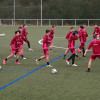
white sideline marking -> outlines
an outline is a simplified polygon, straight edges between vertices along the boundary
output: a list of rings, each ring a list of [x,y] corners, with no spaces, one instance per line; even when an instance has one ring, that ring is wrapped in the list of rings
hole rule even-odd
[[[67,48],[55,46],[53,46],[53,47],[61,49],[67,49]],[[37,42],[42,45],[43,45],[42,41],[44,40],[42,39]],[[59,36],[58,38],[60,38]],[[56,36],[56,38],[57,38],[57,37]],[[61,36],[61,38],[62,38],[62,37]]]

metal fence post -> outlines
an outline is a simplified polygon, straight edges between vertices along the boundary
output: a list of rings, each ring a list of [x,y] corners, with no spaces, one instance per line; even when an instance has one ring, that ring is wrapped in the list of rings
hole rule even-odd
[[[51,24],[51,20],[49,18],[49,27]]]
[[[12,26],[14,26],[14,23],[12,18]]]
[[[37,20],[37,27],[38,25],[38,18]]]
[[[88,20],[88,28],[90,26],[89,19]]]
[[[62,20],[62,27],[63,25],[63,18]]]
[[[26,19],[24,19],[24,24],[26,24]]]
[[[76,25],[76,18],[75,20],[75,27]]]
[[[1,18],[0,21],[0,26],[2,23],[1,22]]]

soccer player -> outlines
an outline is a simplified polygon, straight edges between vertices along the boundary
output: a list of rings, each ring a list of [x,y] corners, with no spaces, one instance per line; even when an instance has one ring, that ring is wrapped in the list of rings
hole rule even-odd
[[[21,42],[22,43],[20,47],[21,50],[20,50],[22,53],[21,57],[23,58],[21,59],[26,59],[23,55],[23,42],[25,45],[24,38],[23,38],[21,33],[22,31],[22,27],[20,27],[18,28],[19,34],[18,39],[19,37],[19,42]],[[18,53],[15,53],[14,57],[16,57],[16,54]]]
[[[46,30],[46,33],[43,38],[43,48],[42,46],[44,53],[45,54],[38,59],[36,59],[36,63],[39,64],[39,61],[46,58],[47,66],[48,67],[52,67],[49,63],[49,49],[48,48],[50,44],[49,38],[50,30]]]
[[[72,58],[72,66],[79,66],[74,63],[75,61],[75,54],[76,56],[75,47],[75,40],[78,40],[78,36],[77,35],[76,36],[77,32],[73,32],[69,37],[68,44],[69,42],[69,50],[70,50],[72,54],[66,61],[67,65],[70,65],[69,62]]]
[[[94,34],[98,37],[96,38],[99,39],[100,31],[100,30],[97,24],[95,24],[94,27],[94,31],[93,36]]]
[[[74,30],[74,27],[71,27],[69,32],[67,33],[67,35],[66,35],[66,39],[68,39],[68,41],[71,34],[73,33]],[[67,50],[65,52],[63,57],[63,59],[65,59],[66,55],[68,52],[69,51],[69,45],[68,46]],[[69,42],[69,41],[68,42]],[[69,43],[68,43],[69,44]]]
[[[78,52],[81,53],[82,53],[81,50],[83,51],[83,57],[86,57],[84,56],[85,50],[85,43],[87,39],[86,37],[88,37],[88,35],[83,26],[80,26],[80,30],[79,33],[80,31],[79,36],[80,42],[81,44],[79,48],[78,47]]]
[[[90,42],[90,43],[87,49],[86,50],[84,55],[86,56],[87,51],[92,47],[93,52],[90,58],[88,65],[88,70],[85,72],[90,72],[90,71],[92,60],[94,60],[98,57],[100,60],[100,41],[98,40],[97,39],[96,35],[93,35],[93,38],[94,40]]]
[[[28,32],[26,31],[27,25],[23,25],[22,33],[22,37],[23,37],[25,42],[27,42],[29,50],[29,51],[33,51],[30,47],[30,43],[27,37]]]
[[[54,26],[53,25],[51,31],[50,29],[49,41],[51,41],[50,44],[50,51],[52,52],[53,45],[53,41],[52,41],[55,36],[54,35],[54,31],[56,27]]]
[[[10,52],[12,50],[11,56],[10,54],[6,59],[3,60],[3,64],[5,65],[7,60],[13,57],[15,53],[19,53],[18,54],[15,64],[20,64],[18,61],[18,60],[20,57],[22,53],[20,50],[21,46],[20,48],[21,44],[21,42],[19,42],[19,37],[18,39],[19,33],[19,31],[15,31],[15,35],[11,41],[10,44]]]

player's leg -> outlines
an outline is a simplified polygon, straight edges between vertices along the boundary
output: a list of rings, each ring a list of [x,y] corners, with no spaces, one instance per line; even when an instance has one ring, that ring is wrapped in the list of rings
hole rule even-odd
[[[88,68],[86,72],[90,72],[91,65],[92,61],[91,57],[88,63]]]
[[[46,57],[47,67],[54,67],[49,64],[49,54],[46,54]]]
[[[51,53],[52,51],[53,45],[53,41],[51,41],[50,48]]]
[[[18,54],[15,64],[20,64],[18,61],[21,55],[22,55],[22,51],[21,51],[19,52],[18,53]]]
[[[86,57],[84,56],[85,50],[85,48],[82,49],[83,53],[83,57]]]
[[[36,59],[37,66],[39,64],[40,60],[45,59],[46,58],[45,54],[44,56],[42,56],[38,59]]]
[[[69,49],[68,47],[64,54],[63,59],[65,59],[67,52],[68,54]]]
[[[80,47],[78,49],[78,53],[82,53],[81,49],[83,48],[83,44],[81,43]]]
[[[21,57],[22,59],[26,59],[23,55],[23,47],[22,45],[20,52],[21,50],[21,55],[22,53]]]
[[[7,57],[7,58],[3,60],[3,64],[5,65],[7,60],[13,57],[14,56],[13,52],[12,54]]]
[[[30,48],[30,44],[29,39],[27,42],[29,50],[30,51],[34,51]]]
[[[75,55],[77,54],[72,54],[72,66],[79,66],[75,64]]]

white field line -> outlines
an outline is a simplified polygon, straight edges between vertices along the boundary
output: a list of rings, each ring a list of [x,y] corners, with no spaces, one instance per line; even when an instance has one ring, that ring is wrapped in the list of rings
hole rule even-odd
[[[54,48],[63,49],[67,49],[67,48],[55,46],[53,46]],[[43,45],[42,41],[44,40],[42,39],[37,42],[42,45]],[[64,37],[54,37],[57,38],[66,38]],[[91,51],[93,50],[88,50]],[[76,48],[75,50],[77,50]]]
[[[55,46],[53,46],[53,47],[61,49],[67,49],[67,48]],[[43,45],[42,41],[44,40],[42,39],[37,42],[42,45]]]

